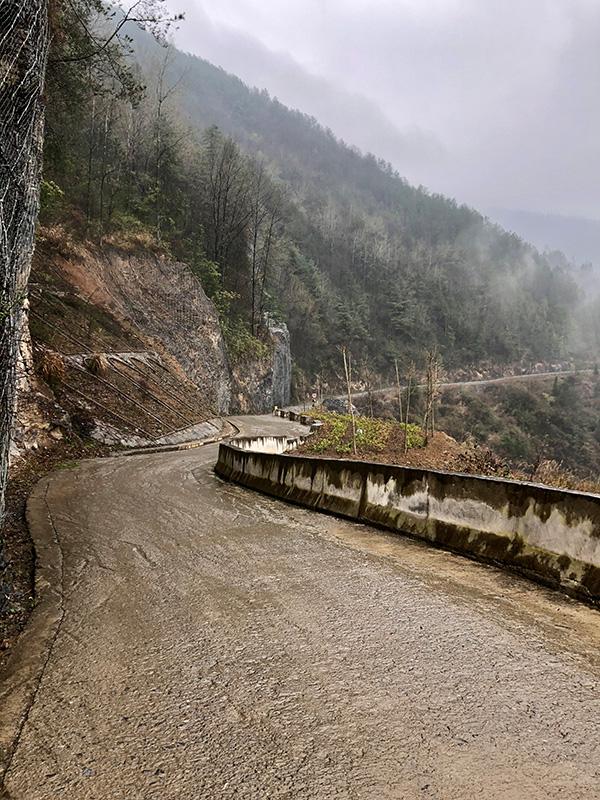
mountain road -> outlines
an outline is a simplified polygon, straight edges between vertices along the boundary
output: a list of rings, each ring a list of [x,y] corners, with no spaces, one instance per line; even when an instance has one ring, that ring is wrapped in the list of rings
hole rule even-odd
[[[373,798],[499,799],[600,798],[600,612],[518,577],[406,538],[295,507],[219,480],[213,472],[218,444],[197,449],[90,460],[42,479],[30,502],[29,519],[37,551],[41,599],[2,688],[0,718],[5,744],[5,796],[17,800],[139,800]],[[243,433],[298,433],[301,427],[273,417],[232,417]]]

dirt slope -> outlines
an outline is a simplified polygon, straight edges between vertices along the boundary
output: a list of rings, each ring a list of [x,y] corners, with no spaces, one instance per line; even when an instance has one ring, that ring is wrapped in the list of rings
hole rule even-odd
[[[62,230],[42,231],[36,253],[30,290],[30,326],[34,362],[40,391],[55,400],[73,422],[102,439],[140,444],[217,416],[229,408],[230,396],[229,370],[219,324],[214,307],[187,268],[138,245],[118,246],[114,243],[102,248],[73,242]],[[22,429],[28,429],[23,410],[30,404],[26,392],[21,397]]]

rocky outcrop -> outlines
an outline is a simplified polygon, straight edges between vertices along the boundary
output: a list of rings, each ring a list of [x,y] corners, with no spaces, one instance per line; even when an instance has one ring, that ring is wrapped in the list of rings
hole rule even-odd
[[[234,365],[232,371],[232,409],[239,413],[260,413],[269,412],[276,405],[280,407],[289,405],[291,393],[291,357],[289,332],[285,323],[273,321],[267,317],[266,321],[268,354],[260,358],[247,358]]]
[[[232,367],[232,399],[231,410],[235,413],[243,414],[262,413],[271,408],[272,388],[272,369],[270,357],[257,359],[245,359]]]
[[[98,246],[73,240],[62,228],[41,231],[32,284],[32,331],[37,362],[46,357],[61,361],[64,367],[58,389],[66,408],[83,406],[86,413],[103,431],[116,426],[123,434],[117,441],[139,436],[152,439],[176,427],[182,429],[191,413],[193,424],[230,412],[259,413],[289,404],[291,385],[290,337],[286,324],[267,318],[260,354],[240,358],[236,364],[229,364],[217,311],[188,267],[152,250],[151,243],[135,242]],[[31,344],[24,339],[22,365],[22,397],[26,397],[31,371]],[[87,365],[92,353],[105,366],[97,371]],[[25,441],[30,424],[20,427],[18,439]]]
[[[291,367],[292,363],[290,345],[290,335],[286,324],[282,322],[275,322],[267,319],[268,330],[273,343],[272,392],[271,405],[281,407],[289,405],[291,398]]]
[[[229,363],[217,311],[188,267],[157,253],[150,242],[107,243],[102,247],[73,240],[62,228],[41,231],[31,286],[31,316],[33,347],[27,335],[23,338],[20,365],[20,414],[15,439],[15,454],[46,445],[48,438],[60,437],[64,419],[74,418],[73,427],[108,444],[139,445],[163,438],[229,412],[261,413],[289,403],[291,374],[289,334],[286,325],[266,318],[264,336],[256,356],[243,358],[232,367]],[[33,361],[42,378],[36,385]]]
[[[131,326],[146,338],[154,339],[157,351],[164,351],[175,359],[188,378],[202,390],[207,405],[211,407],[216,415],[229,412],[231,398],[231,383],[224,342],[216,310],[199,283],[186,266],[148,250],[129,252],[125,249],[116,247],[92,248],[78,248],[78,256],[60,260],[60,268],[81,294],[107,310],[122,323]]]
[[[63,438],[64,434],[70,427],[69,417],[50,394],[44,392],[35,375],[32,340],[29,325],[29,301],[25,300],[23,310],[24,314],[17,359],[16,372],[17,398],[10,450],[10,458],[11,462],[30,451],[46,447]]]

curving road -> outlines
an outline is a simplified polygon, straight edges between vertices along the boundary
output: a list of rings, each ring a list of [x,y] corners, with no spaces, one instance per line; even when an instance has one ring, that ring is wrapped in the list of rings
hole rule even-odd
[[[33,532],[39,541],[49,521],[63,574],[53,632],[6,774],[6,791],[13,800],[139,800],[371,798],[501,799],[600,798],[600,614],[561,596],[495,570],[406,539],[299,509],[220,481],[212,474],[216,445],[194,450],[92,461],[55,474],[38,488],[32,507]],[[246,431],[292,431],[290,422],[268,418],[241,418],[235,421]],[[14,676],[5,700],[24,683]]]
[[[485,378],[454,382],[444,382],[439,385],[439,390],[476,388],[500,384],[508,384],[526,382],[551,378],[572,376],[592,373],[591,369],[573,370],[531,373],[509,376],[504,376],[493,378]],[[397,395],[397,386],[388,386],[371,390],[371,395],[379,395],[387,393]],[[290,410],[299,411],[305,410],[311,406],[307,403],[288,407]],[[352,393],[353,399],[368,397],[368,391],[361,391]],[[340,394],[323,400],[329,399],[347,401],[347,394]],[[425,384],[417,384],[418,388],[425,388]],[[401,389],[406,390],[407,386],[402,384]]]

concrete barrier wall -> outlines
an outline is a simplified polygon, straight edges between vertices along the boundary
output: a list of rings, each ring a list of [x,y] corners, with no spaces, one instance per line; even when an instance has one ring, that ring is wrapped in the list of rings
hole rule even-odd
[[[322,425],[322,422],[305,413],[290,411],[275,408],[272,415],[288,419],[291,421],[299,422],[304,425],[308,426],[311,430],[311,432],[315,430]]]
[[[231,442],[220,446],[216,471],[221,477],[301,505],[409,534],[432,543],[475,558],[510,567],[554,587],[561,587],[576,596],[600,605],[600,496],[558,490],[532,484],[364,462],[286,455],[279,452],[258,452]]]
[[[235,446],[239,449],[265,453],[282,453],[292,451],[296,449],[302,440],[301,438],[292,438],[284,436],[263,436],[261,437],[241,437],[235,439]]]

